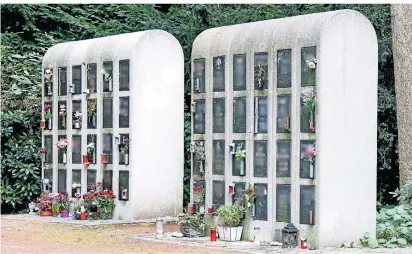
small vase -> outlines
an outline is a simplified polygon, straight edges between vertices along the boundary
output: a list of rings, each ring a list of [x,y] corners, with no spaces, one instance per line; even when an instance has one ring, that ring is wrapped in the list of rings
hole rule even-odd
[[[78,120],[77,119],[74,123],[74,129],[80,129],[80,121]]]
[[[62,156],[63,158],[62,159],[64,164],[68,163],[67,162],[67,154],[64,152]]]
[[[240,173],[239,171],[240,176],[245,176],[245,162],[243,158],[241,161],[240,159]]]
[[[77,187],[76,189],[76,193],[81,193],[81,187]]]
[[[113,89],[113,85],[111,80],[110,79],[108,86],[109,93],[110,91],[111,93]]]
[[[204,171],[204,165],[203,167],[204,163],[203,165],[203,160],[201,160],[199,165],[199,169],[200,173],[202,173],[203,175]]]
[[[94,114],[92,117],[92,126],[95,127],[96,127],[96,117]]]
[[[129,155],[127,152],[125,155],[125,161],[124,159],[125,165],[127,165],[129,164]]]
[[[50,96],[52,95],[52,91],[51,84],[48,84],[47,89],[49,97]]]
[[[64,211],[60,211],[60,217],[65,218],[69,217],[69,211],[65,210]]]
[[[309,129],[311,132],[315,132],[314,123],[313,122],[313,118],[311,115],[309,118]]]
[[[48,119],[48,129],[51,130],[52,128],[52,118]]]
[[[61,122],[62,120],[61,125],[64,130],[66,127],[66,119],[64,115],[63,114],[62,118]]]
[[[204,214],[205,212],[205,208],[203,205],[199,207],[199,212],[200,214]]]
[[[314,176],[314,167],[313,163],[310,163],[309,178],[312,178],[313,180]]]

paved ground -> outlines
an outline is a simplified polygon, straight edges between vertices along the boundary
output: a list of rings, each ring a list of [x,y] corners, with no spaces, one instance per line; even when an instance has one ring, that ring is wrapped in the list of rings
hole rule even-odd
[[[97,253],[101,254],[108,253],[229,253],[333,253],[341,254],[346,253],[412,253],[412,247],[395,249],[329,249],[312,251],[299,249],[287,250],[277,247],[272,247],[267,244],[256,245],[248,242],[241,242],[231,243],[220,241],[212,242],[207,238],[182,238],[178,239],[171,236],[171,233],[179,229],[175,224],[164,224],[165,236],[161,239],[156,238],[154,224],[133,224],[127,223],[111,225],[97,225],[84,221],[84,225],[65,219],[27,215],[14,215],[12,216],[1,216],[1,253]],[[116,221],[99,221],[99,223],[120,223]],[[63,222],[61,223],[49,223],[51,222]]]

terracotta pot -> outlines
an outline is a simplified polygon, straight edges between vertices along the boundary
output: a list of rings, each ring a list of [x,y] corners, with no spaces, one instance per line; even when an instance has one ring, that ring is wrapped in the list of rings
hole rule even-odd
[[[52,211],[40,211],[40,216],[52,216]]]

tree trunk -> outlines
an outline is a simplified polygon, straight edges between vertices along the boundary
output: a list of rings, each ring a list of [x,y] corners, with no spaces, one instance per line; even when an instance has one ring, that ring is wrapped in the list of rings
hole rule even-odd
[[[396,92],[397,114],[397,118],[399,150],[399,164],[400,186],[403,186],[408,180],[412,180],[412,5],[408,4],[404,4],[402,5],[391,5],[392,40],[393,55],[394,61],[395,86]]]

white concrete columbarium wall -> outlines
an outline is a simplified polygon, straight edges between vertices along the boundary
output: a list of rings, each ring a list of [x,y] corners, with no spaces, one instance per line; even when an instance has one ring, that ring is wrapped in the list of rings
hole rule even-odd
[[[43,102],[53,101],[53,116],[58,115],[57,103],[61,100],[67,101],[67,128],[62,130],[57,130],[58,121],[57,117],[53,117],[53,130],[44,129],[42,135],[52,135],[53,159],[51,163],[43,162],[43,168],[49,166],[53,172],[53,191],[71,191],[73,169],[81,170],[81,193],[87,193],[87,170],[95,170],[96,176],[94,181],[104,180],[105,184],[112,181],[112,189],[117,197],[121,196],[119,184],[119,174],[129,174],[129,179],[124,179],[129,191],[128,200],[117,200],[114,218],[126,220],[147,219],[162,216],[176,216],[182,209],[183,196],[184,130],[183,124],[184,98],[184,60],[182,48],[176,38],[163,30],[151,30],[59,44],[50,48],[44,56],[43,69],[53,68],[53,96],[45,96],[45,86],[43,86]],[[87,151],[87,134],[96,134],[96,163],[88,165],[78,161],[74,165],[71,151],[80,152],[83,156]],[[67,164],[57,164],[57,151],[55,144],[58,140],[57,135],[66,135],[69,142],[67,149]],[[97,104],[97,115],[96,128],[92,129],[87,126],[87,99],[95,99]],[[124,156],[120,154],[116,138],[122,134],[128,134],[130,141],[128,165],[123,164]],[[81,100],[82,126],[80,130],[72,128],[73,100]],[[81,66],[81,86],[80,94],[73,94],[69,92],[73,77],[72,66]],[[88,64],[96,64],[96,93],[83,94],[88,84]],[[67,95],[58,96],[58,67],[67,67]],[[104,84],[103,63],[112,62],[112,91],[108,90],[108,86]],[[112,164],[101,163],[101,155],[104,151],[110,153],[111,144]],[[66,173],[66,187],[58,185],[58,169]],[[107,110],[111,108],[111,118],[108,112],[109,118],[104,117],[103,102],[108,102]],[[81,147],[74,147],[72,139],[76,135],[81,137]],[[121,106],[121,97],[128,97],[128,108]],[[120,114],[124,116],[121,121],[128,118],[128,124],[120,126]],[[112,125],[105,123],[103,118],[112,120]],[[105,133],[113,136],[106,136],[110,142],[104,142]],[[122,65],[126,69],[119,70]],[[108,172],[113,172],[110,178]]]
[[[266,241],[280,240],[281,230],[289,221],[298,228],[300,236],[307,237],[309,246],[319,247],[339,245],[343,241],[357,241],[364,232],[375,233],[376,171],[376,152],[378,53],[376,34],[370,22],[361,13],[351,10],[342,10],[214,28],[202,32],[194,41],[192,53],[192,102],[205,99],[205,133],[198,133],[193,129],[192,141],[205,140],[205,151],[206,157],[204,174],[195,173],[195,164],[192,165],[192,186],[194,181],[204,180],[206,187],[206,207],[213,206],[213,180],[225,180],[224,193],[225,197],[224,204],[231,204],[234,198],[228,194],[229,183],[238,182],[267,185],[266,195],[262,193],[261,200],[267,199],[267,217],[251,219],[245,229],[251,239],[256,233],[253,228],[260,228],[260,239]],[[246,176],[232,176],[232,156],[229,152],[229,145],[235,140],[246,140]],[[313,177],[301,170],[301,145],[306,141],[316,142],[316,155]],[[246,97],[246,131],[234,134],[233,127],[234,115],[233,102],[236,97]],[[254,65],[255,53],[267,53],[267,87],[255,89],[257,72]],[[234,55],[243,54],[246,60],[245,89],[234,90]],[[313,130],[309,131],[310,127],[305,110],[301,105],[301,94],[313,90],[317,95]],[[254,107],[254,97],[267,96],[266,117],[268,131],[255,131],[255,113],[264,112]],[[290,219],[276,219],[277,208],[276,191],[278,185],[289,191],[290,212],[285,212]],[[213,98],[224,98],[224,130],[216,134],[213,130]],[[224,140],[224,175],[213,174],[213,166],[217,159],[213,157],[213,140]],[[262,161],[254,161],[255,143],[263,140],[267,141],[267,149],[261,156],[266,159],[266,175],[259,176],[255,166]],[[217,57],[221,57],[224,76],[224,91],[213,92],[214,72],[213,63],[217,64]],[[314,190],[312,201],[303,196],[302,202],[310,202],[313,216],[313,224],[308,223],[309,210],[301,211],[301,185]],[[195,92],[197,74],[194,70],[197,59],[205,59],[204,76],[200,75],[205,81],[204,92]],[[281,152],[290,158],[283,160],[277,153],[277,142],[283,140],[290,142],[290,152]],[[309,75],[308,63],[302,60],[302,51],[308,52],[304,57],[316,63],[313,79]],[[279,96],[290,98],[290,106],[278,109]],[[192,125],[202,126],[196,117],[197,106],[194,106]],[[288,163],[284,172],[276,165],[282,161]],[[285,130],[286,119],[290,120],[289,132]],[[312,48],[316,55],[309,56]],[[285,207],[283,202],[278,211]]]

